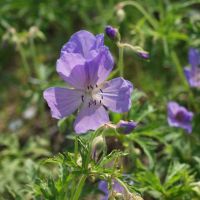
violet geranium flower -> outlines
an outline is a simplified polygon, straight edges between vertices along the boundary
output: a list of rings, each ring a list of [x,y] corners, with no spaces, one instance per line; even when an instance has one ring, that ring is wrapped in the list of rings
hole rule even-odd
[[[188,57],[190,65],[192,66],[190,67],[185,67],[184,70],[185,75],[190,86],[193,87],[200,88],[200,53],[197,49],[191,48],[189,51]]]
[[[189,133],[193,132],[192,131],[192,127],[191,122],[193,117],[193,113],[187,110],[185,107],[181,106],[175,102],[169,102],[168,105],[168,124],[173,127],[179,127],[184,129]]]
[[[69,42],[65,45],[64,50],[62,49],[61,55],[57,62],[57,72],[66,83],[71,87],[67,88],[54,87],[46,89],[43,95],[51,110],[52,117],[59,119],[70,115],[78,109],[78,115],[74,123],[74,128],[76,133],[84,133],[90,130],[95,130],[104,124],[109,122],[108,109],[114,112],[120,112],[118,113],[127,112],[131,106],[131,100],[130,96],[133,89],[132,83],[120,77],[107,81],[106,80],[112,69],[114,64],[113,59],[109,51],[109,49],[101,44],[101,46],[95,46],[97,39],[91,34],[91,39],[87,31],[80,31],[73,36],[72,36]],[[73,49],[69,50],[71,46],[72,43]],[[80,37],[76,37],[77,34],[82,36]]]
[[[109,199],[109,195],[108,184],[106,181],[100,181],[98,187],[98,189],[104,193],[105,194],[101,196],[100,200],[107,200]],[[112,187],[113,191],[117,192],[115,193],[121,193],[122,195],[125,191],[123,187],[115,180],[113,178],[112,183]]]

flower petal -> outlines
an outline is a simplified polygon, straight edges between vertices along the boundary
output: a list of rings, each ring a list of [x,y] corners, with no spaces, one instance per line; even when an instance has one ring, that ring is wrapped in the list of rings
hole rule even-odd
[[[190,85],[191,86],[192,86],[191,83],[191,68],[187,67],[184,68],[184,73],[187,80]]]
[[[47,101],[49,108],[50,106],[52,116],[53,118],[60,119],[69,115],[73,113],[80,105],[82,101],[81,99],[82,93],[82,92],[75,90],[65,88],[51,87],[53,88],[48,88],[48,89],[44,91],[43,96],[46,101]]]
[[[91,33],[87,31],[83,30],[81,30],[72,35],[68,42],[63,46],[61,50],[61,54],[65,52],[70,53],[76,53],[81,55],[82,57],[91,59],[89,58],[91,57],[90,52],[91,51],[97,49],[101,46],[105,45],[103,44],[102,35],[97,35],[96,37]]]
[[[114,64],[114,61],[110,52],[108,48],[106,47],[101,47],[100,51],[99,52],[96,57],[95,57],[91,60],[86,62],[85,65],[86,72],[88,75],[88,80],[90,85],[93,85],[100,84],[104,81],[106,80],[112,69]]]
[[[200,65],[200,54],[198,50],[193,48],[190,48],[188,57],[189,61],[190,65],[191,63],[192,69],[192,70],[196,70],[194,69]]]
[[[71,74],[74,69],[79,67],[76,66],[84,65],[85,60],[78,54],[67,53],[63,53],[59,59],[57,61],[56,66],[57,64],[56,69],[61,78],[68,83],[74,85],[70,82],[72,82]],[[77,70],[80,71],[80,70],[81,69]],[[81,79],[79,78],[78,78],[79,80]],[[78,75],[80,75],[79,73]]]
[[[103,100],[102,103],[112,111],[122,113],[122,112],[126,112],[130,109],[131,105],[131,94],[133,89],[133,85],[129,81],[122,79],[124,78],[119,77],[106,82],[102,89]]]
[[[109,119],[108,114],[103,106],[95,105],[90,106],[84,105],[84,106],[80,111],[74,123],[74,128],[76,133],[84,133],[90,130],[95,130],[105,123],[109,122]]]

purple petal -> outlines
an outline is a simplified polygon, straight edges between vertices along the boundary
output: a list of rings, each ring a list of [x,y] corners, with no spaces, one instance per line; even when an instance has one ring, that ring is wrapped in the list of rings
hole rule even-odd
[[[80,111],[74,123],[74,128],[76,133],[84,133],[90,130],[95,130],[106,123],[110,121],[109,120],[108,114],[103,106],[95,105],[93,105],[89,107],[88,105],[84,105],[84,106]]]
[[[105,83],[105,84],[102,89],[103,100],[103,104],[107,107],[112,111],[122,113],[122,112],[126,112],[130,109],[131,105],[131,94],[133,89],[133,85],[129,81],[125,80],[122,78],[115,78]]]
[[[194,69],[200,65],[200,54],[198,50],[193,48],[190,48],[188,57],[189,59],[189,63],[191,64],[192,68],[192,70],[196,70]]]
[[[102,47],[100,51],[96,57],[91,60],[87,62],[85,66],[86,72],[88,74],[88,78],[89,84],[95,86],[93,85],[100,84],[105,81],[108,76],[110,73],[113,67],[114,63],[113,58],[108,49],[109,48],[103,47]]]
[[[168,105],[168,124],[173,127],[179,127],[184,129],[189,133],[191,133],[192,129],[192,124],[191,124],[193,116],[193,113],[189,111],[185,108],[184,107],[179,105],[175,102],[169,102]]]
[[[57,65],[56,69],[58,73],[64,81],[65,81],[71,85],[76,86],[77,84],[77,88],[83,88],[82,87],[79,86],[86,80],[82,80],[82,76],[81,76],[83,72],[83,69],[80,69],[79,65],[80,66],[84,65],[85,60],[78,54],[64,53],[63,53],[59,59],[57,61],[56,65]],[[76,71],[78,71],[76,76],[72,76],[72,74]]]
[[[81,55],[82,57],[91,59],[90,58],[91,56],[90,52],[99,48],[101,47],[99,46],[103,46],[103,35],[97,35],[96,37],[91,33],[87,31],[83,30],[81,30],[72,35],[68,42],[64,45],[61,51],[61,54],[65,52],[70,53],[76,53]]]
[[[135,128],[137,125],[137,123],[133,121],[127,121],[119,120],[121,121],[117,124],[116,128],[118,132],[124,134],[128,134],[132,132]]]
[[[100,199],[101,200],[108,200],[109,196],[108,183],[105,181],[100,181],[98,187],[99,190],[101,191],[106,195],[102,195]],[[123,187],[114,179],[112,179],[112,189],[117,193],[119,193],[124,194],[125,191]]]
[[[99,49],[99,48],[104,46],[104,34],[100,34],[96,35],[96,40],[93,47],[91,48],[94,49]]]
[[[69,115],[73,113],[80,105],[82,101],[81,98],[82,94],[80,91],[63,88],[52,87],[45,90],[43,94],[44,99],[47,101],[49,108],[50,106],[52,116],[53,118],[60,119]]]
[[[191,85],[190,81],[191,83],[191,69],[187,67],[184,68],[184,73],[187,80],[190,85]]]

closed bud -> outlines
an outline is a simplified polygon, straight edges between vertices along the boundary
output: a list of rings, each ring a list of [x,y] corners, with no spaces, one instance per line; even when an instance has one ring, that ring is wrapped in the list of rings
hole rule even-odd
[[[131,120],[132,121],[127,121],[119,120],[121,121],[117,124],[116,128],[117,132],[124,134],[128,134],[132,132],[135,128],[137,125],[137,123]]]
[[[103,150],[104,146],[104,141],[102,136],[99,136],[95,138],[92,143],[92,160],[93,158],[96,162],[97,161],[99,157]]]
[[[118,22],[120,22],[120,23],[124,20],[126,15],[125,11],[121,8],[119,9],[117,9],[116,14]]]
[[[145,51],[138,51],[137,54],[138,56],[144,59],[149,59],[149,53]]]
[[[105,28],[105,32],[108,37],[113,40],[118,39],[119,35],[118,29],[115,28],[111,26],[106,26]]]

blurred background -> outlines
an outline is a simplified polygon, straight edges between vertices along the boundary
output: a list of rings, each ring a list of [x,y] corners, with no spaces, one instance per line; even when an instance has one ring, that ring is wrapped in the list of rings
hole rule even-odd
[[[125,78],[131,81],[136,89],[142,92],[140,99],[135,105],[131,115],[135,118],[140,115],[148,113],[147,121],[160,122],[161,125],[166,126],[166,102],[171,99],[177,99],[192,110],[199,110],[199,104],[186,103],[190,90],[186,81],[180,71],[181,68],[188,65],[188,51],[190,47],[200,48],[200,0],[147,0],[139,1],[97,0],[59,0],[55,1],[49,0],[0,0],[0,35],[1,39],[0,48],[0,199],[17,199],[23,194],[25,199],[32,199],[32,194],[28,186],[34,179],[34,174],[40,164],[41,160],[62,151],[71,149],[73,143],[65,138],[73,132],[72,126],[73,116],[59,121],[52,119],[50,115],[50,111],[43,99],[42,92],[50,86],[60,86],[65,84],[56,73],[56,61],[59,56],[62,45],[67,42],[69,38],[73,33],[82,29],[87,30],[95,34],[103,33],[106,25],[111,25],[119,29],[123,42],[127,42],[133,45],[138,45],[150,53],[150,60],[146,61],[138,57],[129,49],[125,49]],[[118,51],[114,42],[105,37],[105,43],[110,48],[116,62],[118,58]],[[119,119],[118,114],[112,114],[111,118],[116,123]],[[48,174],[48,168],[40,167],[44,174]],[[196,123],[194,131],[199,132],[199,123]],[[157,115],[152,111],[157,110]],[[177,156],[172,152],[171,156]],[[196,120],[199,121],[199,115]],[[181,155],[185,153],[181,151]]]

